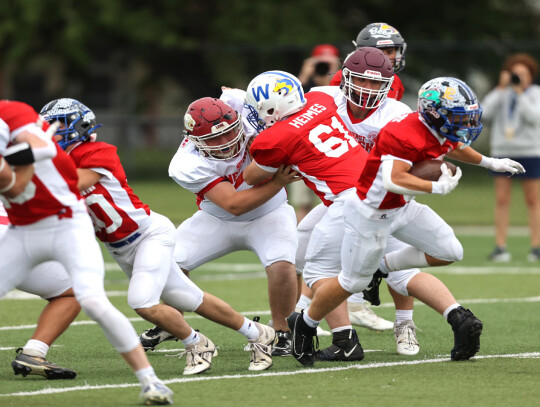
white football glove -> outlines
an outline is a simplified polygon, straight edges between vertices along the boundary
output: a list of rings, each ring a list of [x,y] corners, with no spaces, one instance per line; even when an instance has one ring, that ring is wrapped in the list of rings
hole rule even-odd
[[[458,167],[454,176],[453,177],[451,173],[446,164],[441,164],[441,175],[437,181],[432,182],[432,194],[436,194],[445,195],[451,192],[458,184],[459,180],[462,175],[462,170]]]
[[[491,157],[487,157],[483,156],[481,161],[479,165],[486,168],[496,172],[510,172],[512,175],[521,173],[525,173],[525,169],[520,163],[515,161],[508,158],[502,158],[500,159]]]

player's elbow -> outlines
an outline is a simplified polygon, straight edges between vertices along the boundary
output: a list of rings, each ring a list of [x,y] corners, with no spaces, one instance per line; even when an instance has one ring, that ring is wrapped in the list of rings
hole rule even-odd
[[[383,172],[382,182],[383,180],[383,185],[384,189],[390,192],[396,192],[396,184],[394,183],[393,182],[390,174],[384,174]]]
[[[240,203],[230,203],[226,209],[227,211],[235,216],[239,216],[249,211],[249,209],[245,207],[246,206]]]

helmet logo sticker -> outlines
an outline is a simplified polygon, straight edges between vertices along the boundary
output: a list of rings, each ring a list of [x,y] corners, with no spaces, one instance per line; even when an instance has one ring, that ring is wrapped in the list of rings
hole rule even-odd
[[[252,87],[252,93],[254,97],[257,102],[260,102],[261,98],[261,94],[262,95],[264,99],[269,99],[269,84],[266,84],[264,90],[262,86],[258,86],[256,89]]]
[[[192,116],[188,113],[184,116],[184,127],[189,131],[193,131],[194,127],[195,127],[196,123]]]
[[[294,84],[290,79],[284,78],[285,79],[280,79],[276,81],[275,88],[274,86],[273,92],[280,94],[283,89],[286,92],[282,95],[285,96],[286,95],[294,89]]]
[[[373,38],[389,38],[394,34],[398,34],[397,30],[393,27],[389,25],[385,24],[380,24],[380,26],[372,27],[369,31],[369,32]]]
[[[446,87],[446,88],[442,97],[446,99],[452,100],[456,94],[457,93],[455,89],[451,87]]]

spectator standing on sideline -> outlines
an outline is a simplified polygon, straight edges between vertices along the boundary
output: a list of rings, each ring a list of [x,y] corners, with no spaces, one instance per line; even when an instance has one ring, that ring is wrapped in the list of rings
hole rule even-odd
[[[529,261],[540,261],[540,86],[532,84],[538,72],[538,64],[530,54],[516,54],[508,57],[503,65],[497,86],[487,94],[483,103],[484,109],[484,118],[492,121],[491,132],[491,154],[495,157],[509,157],[521,163],[525,167],[526,173],[514,175],[521,181],[527,207],[531,248],[528,258]],[[495,247],[488,260],[499,262],[511,261],[511,255],[507,248],[507,231],[509,224],[509,208],[510,210],[513,177],[509,177],[507,173],[493,173],[496,203],[495,208]]]

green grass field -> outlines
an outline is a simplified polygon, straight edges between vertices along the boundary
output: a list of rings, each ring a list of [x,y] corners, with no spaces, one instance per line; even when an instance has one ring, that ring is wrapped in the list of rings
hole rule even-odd
[[[391,332],[375,332],[360,328],[357,333],[366,352],[365,360],[357,363],[317,363],[314,368],[305,369],[292,358],[275,358],[274,366],[266,372],[252,373],[248,371],[249,353],[242,351],[246,340],[237,333],[188,313],[186,317],[189,323],[211,338],[220,349],[211,370],[201,376],[185,377],[181,374],[185,361],[165,355],[178,353],[179,342],[167,342],[148,356],[157,373],[175,392],[175,405],[223,406],[268,405],[290,405],[329,406],[355,403],[368,405],[461,406],[539,406],[540,400],[540,267],[525,260],[529,247],[527,235],[522,233],[511,237],[509,247],[514,257],[512,263],[495,265],[484,260],[494,244],[489,228],[462,227],[469,225],[490,225],[490,206],[492,198],[490,179],[481,182],[463,183],[451,197],[429,197],[428,201],[450,224],[455,225],[465,249],[465,260],[459,264],[430,270],[448,286],[462,305],[471,309],[484,323],[480,354],[470,362],[449,362],[449,353],[454,342],[450,326],[434,311],[416,301],[414,316],[421,348],[420,353],[412,358],[395,354],[395,343]],[[132,406],[138,404],[139,387],[135,377],[107,342],[99,327],[82,314],[49,352],[49,360],[78,371],[77,379],[69,381],[48,381],[38,376],[14,376],[10,366],[17,347],[22,346],[30,336],[44,301],[39,299],[2,299],[0,303],[0,406]],[[191,274],[200,288],[224,299],[248,317],[259,315],[264,323],[269,317],[264,270],[251,252],[237,252],[204,266]],[[177,224],[194,211],[193,197],[171,183],[131,183],[135,191],[155,210],[170,217]],[[106,255],[108,267],[105,284],[112,302],[131,319],[138,333],[152,325],[142,320],[126,305],[127,280]],[[388,293],[384,287],[381,291],[383,304],[375,311],[391,321],[395,315]],[[330,345],[330,338],[320,338],[320,348]],[[525,225],[524,216],[520,211],[518,224]],[[523,199],[516,194],[516,205]]]

